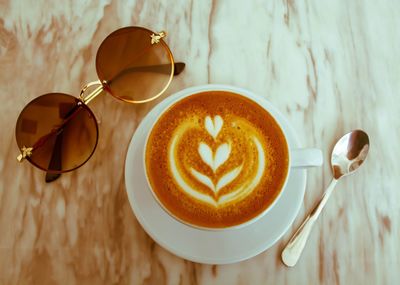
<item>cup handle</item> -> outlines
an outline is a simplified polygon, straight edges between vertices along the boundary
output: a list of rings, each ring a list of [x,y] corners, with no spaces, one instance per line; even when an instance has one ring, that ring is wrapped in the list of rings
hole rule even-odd
[[[303,168],[306,167],[321,166],[323,163],[323,157],[322,152],[320,149],[312,148],[303,148],[299,149],[292,149],[291,152],[291,167]]]

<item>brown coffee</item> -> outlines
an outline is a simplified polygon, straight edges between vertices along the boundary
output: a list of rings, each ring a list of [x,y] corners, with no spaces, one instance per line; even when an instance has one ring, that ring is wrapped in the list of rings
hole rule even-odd
[[[210,91],[193,95],[183,99],[172,106],[158,119],[151,132],[147,143],[145,156],[146,170],[149,182],[158,199],[168,211],[179,219],[197,226],[212,228],[222,228],[241,224],[252,219],[269,207],[281,191],[288,172],[288,146],[282,131],[273,117],[262,107],[253,101],[235,93],[219,91]]]

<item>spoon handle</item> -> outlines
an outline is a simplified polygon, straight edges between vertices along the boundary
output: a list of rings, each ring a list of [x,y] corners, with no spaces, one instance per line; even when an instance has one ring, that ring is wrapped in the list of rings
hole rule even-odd
[[[304,221],[292,237],[284,249],[281,256],[283,263],[290,267],[294,266],[297,262],[303,250],[312,228],[319,215],[324,207],[330,196],[337,182],[337,179],[333,178],[331,182],[327,188],[320,201]]]

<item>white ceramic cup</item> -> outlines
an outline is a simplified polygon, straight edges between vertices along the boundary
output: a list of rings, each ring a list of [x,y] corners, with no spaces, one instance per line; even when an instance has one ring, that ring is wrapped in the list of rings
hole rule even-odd
[[[301,148],[297,149],[289,149],[288,171],[282,188],[275,200],[261,213],[255,217],[243,223],[233,226],[221,228],[214,228],[195,225],[183,220],[169,211],[159,199],[152,188],[147,174],[145,152],[146,154],[145,148],[143,151],[143,164],[148,186],[151,191],[154,198],[165,212],[178,221],[194,228],[205,230],[218,230],[216,231],[239,228],[248,225],[268,214],[269,210],[273,208],[284,190],[290,174],[290,169],[296,167],[304,168],[305,167],[321,166],[323,162],[322,150],[314,148]],[[282,128],[283,122],[285,119],[283,115],[272,105],[264,98],[244,89],[236,87],[225,85],[210,84],[188,88],[171,95],[168,99],[172,101],[158,116],[154,123],[148,131],[144,146],[146,149],[150,133],[159,120],[161,116],[175,104],[181,100],[195,94],[210,91],[222,91],[234,93],[245,97],[255,102],[268,112],[276,121],[285,137],[286,142],[288,142],[287,135],[284,128]]]

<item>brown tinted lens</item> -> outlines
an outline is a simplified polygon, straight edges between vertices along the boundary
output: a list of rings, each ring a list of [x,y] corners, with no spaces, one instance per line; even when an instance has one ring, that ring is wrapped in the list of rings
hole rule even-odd
[[[96,120],[93,114],[87,106],[83,104],[76,98],[67,94],[54,93],[42,95],[30,102],[23,110],[19,116],[16,127],[16,137],[17,143],[20,149],[24,147],[33,147],[32,155],[27,158],[31,163],[43,170],[59,173],[73,170],[84,164],[90,157],[93,153],[97,144],[98,136],[98,129]]]
[[[98,77],[102,82],[106,81],[108,87],[107,91],[119,99],[129,102],[136,103],[148,101],[157,97],[167,88],[172,79],[174,70],[173,57],[167,45],[162,39],[157,43],[152,44],[151,39],[152,31],[138,27],[126,27],[118,30],[112,33],[102,42],[97,53],[96,60],[96,65]]]

